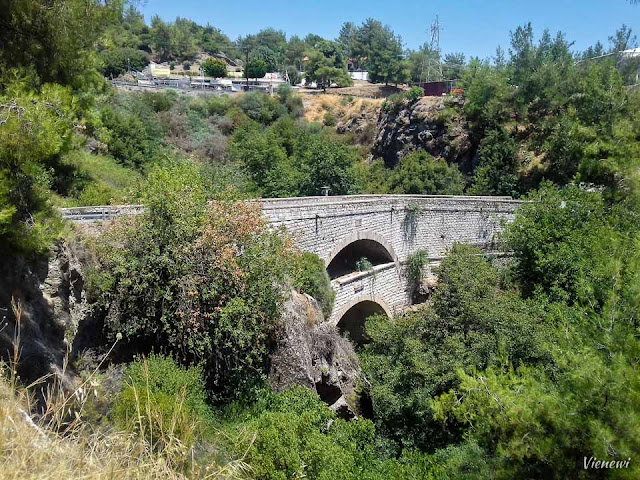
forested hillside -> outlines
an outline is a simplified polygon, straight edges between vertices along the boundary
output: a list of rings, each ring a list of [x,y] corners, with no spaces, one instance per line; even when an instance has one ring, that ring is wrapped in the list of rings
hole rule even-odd
[[[271,27],[232,41],[217,28],[182,19],[167,24],[156,16],[148,22],[133,8],[120,1],[76,0],[19,0],[0,10],[0,357],[0,478],[247,478],[270,479],[637,478],[640,473],[640,184],[640,89],[634,84],[637,60],[603,55],[636,46],[636,37],[627,26],[611,34],[609,47],[599,43],[580,53],[562,33],[538,32],[529,24],[514,26],[508,51],[498,50],[494,59],[470,59],[454,52],[445,57],[447,78],[460,78],[464,95],[430,99],[415,85],[381,101],[329,96],[314,97],[318,108],[311,116],[309,100],[286,84],[273,95],[251,92],[230,96],[117,91],[104,77],[122,72],[123,62],[188,62],[204,52],[263,61],[274,71],[300,66],[306,56],[319,78],[345,79],[347,58],[359,63],[380,83],[418,82],[428,48],[403,52],[401,38],[379,22],[345,23],[336,39],[289,37]],[[250,198],[320,195],[326,185],[331,195],[363,193],[507,195],[525,200],[499,242],[511,261],[490,261],[477,248],[457,244],[440,264],[426,302],[393,319],[377,315],[367,319],[365,341],[355,345],[322,323],[333,309],[334,294],[322,259],[297,249],[287,233],[270,228]],[[63,223],[57,207],[144,203],[145,214],[116,221],[101,235]],[[326,389],[346,382],[341,408],[329,408]],[[298,362],[304,378],[282,378],[284,361]],[[409,261],[415,283],[421,282],[424,252]],[[583,462],[592,457],[626,467],[586,469]]]

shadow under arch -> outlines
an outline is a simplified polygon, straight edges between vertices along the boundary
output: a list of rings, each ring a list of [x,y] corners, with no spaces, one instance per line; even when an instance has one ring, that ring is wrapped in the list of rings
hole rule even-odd
[[[392,312],[387,303],[380,297],[373,295],[359,295],[351,300],[341,308],[334,317],[338,328],[341,334],[348,334],[349,338],[356,344],[362,344],[365,340],[365,323],[367,318],[376,314],[382,314],[392,319]]]
[[[364,257],[374,266],[392,262],[398,265],[398,258],[391,244],[383,237],[375,232],[367,231],[358,231],[350,234],[340,240],[332,250],[326,260],[327,271],[331,280],[356,271],[356,264],[360,259]]]

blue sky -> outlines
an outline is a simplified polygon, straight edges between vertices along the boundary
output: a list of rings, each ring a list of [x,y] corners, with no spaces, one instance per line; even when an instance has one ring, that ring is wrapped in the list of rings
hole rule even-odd
[[[468,56],[492,57],[497,45],[508,47],[510,30],[528,21],[532,22],[536,35],[547,27],[553,32],[562,30],[570,41],[575,41],[574,49],[581,50],[600,40],[606,45],[608,36],[625,23],[640,35],[640,5],[630,5],[627,0],[586,0],[582,1],[554,0],[522,1],[456,0],[445,1],[341,0],[302,1],[284,0],[233,0],[224,2],[201,0],[146,0],[140,7],[148,23],[153,14],[159,14],[164,20],[171,20],[178,16],[189,18],[201,24],[209,23],[219,28],[233,39],[242,34],[254,33],[267,26],[286,31],[288,37],[295,34],[303,36],[311,32],[327,38],[336,38],[342,22],[349,21],[359,23],[371,16],[389,25],[396,33],[401,35],[406,47],[415,48],[429,38],[428,28],[435,15],[439,15],[441,26],[441,47],[444,52],[463,52]]]

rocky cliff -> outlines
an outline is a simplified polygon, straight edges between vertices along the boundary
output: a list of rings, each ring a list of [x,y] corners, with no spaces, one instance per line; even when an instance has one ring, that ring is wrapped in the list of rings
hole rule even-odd
[[[71,352],[72,344],[80,322],[88,316],[90,311],[84,293],[84,278],[80,260],[74,247],[63,241],[52,247],[49,258],[31,261],[27,261],[18,257],[5,257],[0,268],[0,317],[2,325],[0,329],[0,358],[6,361],[11,360],[19,332],[19,349],[20,355],[18,372],[24,382],[29,383],[45,375],[56,376],[66,385],[75,378],[64,368],[66,355]],[[18,316],[20,320],[18,330]]]
[[[471,154],[472,147],[466,123],[461,114],[463,99],[455,97],[423,97],[414,102],[404,104],[397,109],[391,108],[382,108],[377,121],[378,132],[374,140],[371,152],[374,158],[382,158],[388,167],[394,167],[405,155],[418,150],[424,150],[435,157],[442,157],[449,163],[458,164],[463,172],[471,169]]]

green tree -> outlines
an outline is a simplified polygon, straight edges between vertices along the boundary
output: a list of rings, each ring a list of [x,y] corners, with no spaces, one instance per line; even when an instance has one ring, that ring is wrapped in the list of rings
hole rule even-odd
[[[330,195],[342,195],[353,193],[355,186],[355,175],[353,170],[356,158],[353,152],[346,146],[338,143],[323,135],[308,135],[303,141],[301,146],[296,155],[300,165],[302,176],[300,191],[301,195],[321,195],[323,187],[329,187]]]
[[[309,59],[305,66],[305,78],[308,83],[315,82],[324,89],[331,86],[332,82],[342,86],[350,85],[352,81],[347,72],[346,63],[343,57],[338,44],[324,40],[317,43],[314,51],[308,54]]]
[[[257,59],[255,60],[250,60],[247,64],[245,68],[245,78],[250,79],[248,78],[253,78],[257,80],[258,78],[262,78],[266,75],[267,71],[267,64],[262,60]]]
[[[221,59],[215,58],[209,58],[201,63],[201,67],[204,74],[211,77],[217,78],[226,77],[227,73],[227,65],[225,61]]]
[[[398,36],[387,26],[383,26],[378,22],[368,19],[376,25],[372,27],[366,48],[367,62],[367,66],[369,74],[369,79],[373,82],[396,83],[400,83],[408,79],[407,67],[403,61],[402,38]]]
[[[59,234],[59,220],[49,201],[48,195],[60,156],[71,148],[73,126],[76,119],[70,90],[58,85],[44,84],[39,94],[25,91],[16,85],[0,98],[0,111],[4,120],[0,132],[0,240],[6,253],[18,251],[28,254],[45,252],[54,238]]]
[[[456,166],[449,166],[443,159],[435,159],[423,151],[406,156],[389,176],[389,190],[394,193],[415,194],[461,194],[464,185],[461,173]]]
[[[97,0],[54,0],[44,3],[38,0],[18,0],[3,4],[0,14],[0,69],[0,82],[11,68],[22,67],[34,70],[39,81],[73,86],[78,88],[88,81],[95,70],[95,63],[91,51],[106,28],[118,19],[122,12],[122,1],[104,2]]]
[[[151,25],[150,36],[153,52],[158,61],[163,62],[171,60],[174,58],[174,53],[172,49],[171,28],[157,15],[151,18]]]
[[[101,63],[101,69],[104,76],[109,77],[113,76],[117,77],[125,73],[130,70],[137,71],[142,71],[149,63],[149,55],[144,51],[131,48],[117,48],[103,51],[100,55]]]
[[[479,163],[474,173],[473,181],[469,193],[476,195],[503,195],[518,196],[518,171],[517,148],[515,141],[502,129],[488,131],[482,140],[478,152]]]
[[[457,244],[438,269],[439,283],[434,294],[432,306],[426,306],[415,312],[389,320],[381,316],[370,318],[366,324],[366,332],[370,340],[361,355],[361,366],[371,385],[370,393],[373,405],[373,418],[380,433],[393,441],[397,448],[435,449],[459,440],[461,436],[460,425],[456,422],[440,423],[434,419],[430,401],[436,396],[447,392],[459,383],[455,370],[474,366],[480,368],[498,363],[505,353],[516,363],[546,363],[549,357],[544,353],[543,342],[546,338],[542,312],[535,304],[521,300],[516,294],[500,289],[499,272],[493,268],[479,255],[480,250]]]
[[[331,286],[330,279],[327,273],[325,265],[321,258],[314,254],[303,252],[297,262],[294,274],[294,285],[301,293],[305,293],[315,298],[319,303],[322,309],[325,319],[329,318],[334,305],[335,293]]]

